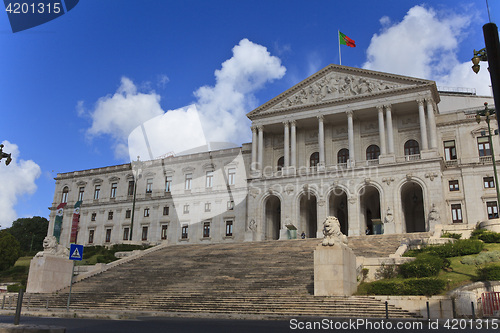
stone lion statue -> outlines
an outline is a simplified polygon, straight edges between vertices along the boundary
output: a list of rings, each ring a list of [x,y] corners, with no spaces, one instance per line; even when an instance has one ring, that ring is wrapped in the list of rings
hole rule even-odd
[[[348,241],[346,236],[341,233],[339,220],[333,216],[328,216],[325,220],[323,224],[324,225],[323,230],[324,238],[322,242],[322,246],[332,246],[338,243],[347,245]]]
[[[57,240],[55,236],[46,236],[43,241],[43,244],[44,250],[37,253],[35,257],[42,257],[47,254],[52,255],[65,257],[69,257],[69,250],[63,246],[57,243]]]

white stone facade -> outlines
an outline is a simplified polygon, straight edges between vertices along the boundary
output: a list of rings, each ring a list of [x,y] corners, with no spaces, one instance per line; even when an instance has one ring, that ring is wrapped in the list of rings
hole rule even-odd
[[[488,142],[483,142],[488,125],[483,121],[477,125],[475,112],[484,109],[484,101],[494,108],[492,97],[438,92],[435,82],[431,81],[335,65],[330,65],[249,113],[248,117],[252,122],[252,143],[238,148],[168,158],[146,162],[137,185],[132,241],[156,243],[163,241],[192,243],[284,239],[290,235],[289,229],[296,229],[299,235],[303,232],[309,237],[320,237],[323,220],[330,214],[339,218],[343,232],[352,235],[371,233],[393,233],[433,231],[437,224],[475,224],[494,216],[496,209],[496,190],[489,178],[494,176]],[[131,228],[131,218],[127,215],[133,204],[133,197],[128,190],[130,181],[134,180],[132,167],[128,164],[104,168],[58,174],[49,228],[52,234],[56,206],[67,196],[68,208],[75,204],[81,187],[84,195],[79,226],[78,243],[88,245],[93,230],[92,244],[125,243],[126,228]],[[65,210],[61,243],[68,245],[72,209]],[[173,180],[170,192],[165,190],[167,176]],[[498,159],[498,137],[493,137],[493,145]],[[100,187],[100,199],[93,199],[96,185]],[[190,190],[185,188],[188,177],[192,177]],[[182,229],[187,226],[187,238],[182,238]],[[491,123],[492,130],[497,128],[494,117]],[[116,187],[116,196],[112,199],[112,186]],[[168,215],[164,215],[164,207],[169,207]],[[228,233],[228,222],[232,222],[232,229]],[[146,193],[149,179],[151,191]],[[149,217],[143,212],[149,208]],[[142,233],[147,226],[146,238]]]

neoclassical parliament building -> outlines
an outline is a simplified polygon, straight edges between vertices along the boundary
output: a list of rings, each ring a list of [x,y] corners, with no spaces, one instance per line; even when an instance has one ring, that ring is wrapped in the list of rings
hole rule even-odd
[[[476,112],[484,110],[485,101],[494,110],[492,97],[477,96],[472,89],[439,89],[433,81],[337,65],[329,65],[246,115],[252,122],[252,141],[235,148],[216,149],[155,159],[148,161],[58,174],[50,216],[49,235],[53,232],[57,205],[67,203],[64,213],[60,243],[69,247],[74,203],[82,200],[76,243],[86,245],[104,245],[120,243],[208,243],[256,241],[299,237],[303,233],[309,238],[322,236],[322,221],[331,214],[339,219],[343,233],[347,235],[405,233],[433,231],[440,225],[456,225],[473,226],[478,222],[498,217],[498,212],[491,151],[500,152],[498,136],[489,141],[487,122],[476,122]],[[493,116],[492,131],[498,127]]]

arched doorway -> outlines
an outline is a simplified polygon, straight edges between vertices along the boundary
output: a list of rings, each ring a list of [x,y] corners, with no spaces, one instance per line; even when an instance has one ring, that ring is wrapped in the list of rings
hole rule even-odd
[[[348,221],[347,198],[347,194],[341,189],[337,188],[330,194],[329,201],[329,216],[335,216],[339,220],[341,231],[344,235],[348,235]]]
[[[306,234],[306,237],[311,238],[317,238],[317,200],[315,195],[309,192],[307,192],[301,196],[300,203],[300,234],[303,230]]]
[[[364,224],[365,233],[370,234],[379,234],[383,233],[382,226],[380,204],[380,194],[377,188],[371,185],[367,185],[361,189],[360,196],[360,214],[361,220]]]
[[[422,232],[426,231],[425,218],[423,200],[423,192],[421,187],[418,183],[414,182],[406,182],[401,188],[401,200],[405,222],[404,224],[406,228],[406,233],[418,232]]]
[[[265,224],[266,228],[265,231],[265,240],[278,240],[280,235],[281,219],[281,203],[279,198],[275,195],[271,195],[266,199],[265,208]]]

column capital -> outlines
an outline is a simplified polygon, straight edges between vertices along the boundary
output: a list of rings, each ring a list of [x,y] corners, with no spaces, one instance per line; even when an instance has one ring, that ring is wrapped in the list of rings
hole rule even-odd
[[[353,111],[351,110],[347,110],[346,112],[347,116],[352,118],[353,114]]]
[[[384,107],[386,110],[387,111],[391,111],[392,107],[392,105],[390,104],[385,104]]]
[[[288,120],[284,120],[283,122],[282,120],[283,126],[284,124],[287,128],[289,124],[289,121]]]
[[[255,132],[257,130],[257,126],[256,125],[252,125],[251,128],[252,132]]]
[[[424,99],[423,98],[421,99],[417,99],[416,101],[418,105],[423,107],[424,103]]]
[[[376,107],[378,111],[378,112],[382,112],[383,111],[383,107],[385,106],[382,105],[376,105]]]
[[[434,101],[432,97],[426,97],[425,100],[427,103],[433,103]]]
[[[296,120],[290,120],[290,125],[292,126],[296,126]]]
[[[324,116],[322,115],[318,115],[317,118],[319,121],[323,122],[324,120]]]
[[[264,127],[263,125],[257,125],[257,129],[260,131],[263,131]]]

